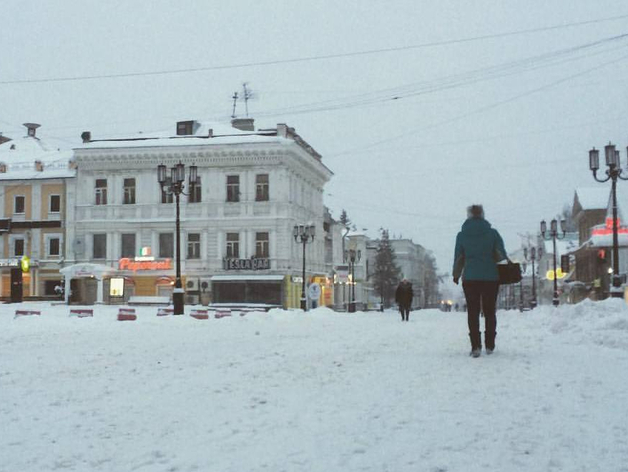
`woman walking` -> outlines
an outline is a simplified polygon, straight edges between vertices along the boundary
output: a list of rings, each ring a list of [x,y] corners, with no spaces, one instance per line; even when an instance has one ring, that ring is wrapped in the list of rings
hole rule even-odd
[[[467,218],[456,238],[453,272],[453,280],[457,285],[461,276],[463,280],[463,288],[467,304],[469,333],[471,344],[471,351],[470,355],[476,358],[480,356],[482,347],[480,328],[480,311],[484,313],[485,323],[485,345],[487,354],[492,354],[495,348],[496,326],[496,303],[499,286],[499,278],[496,263],[507,258],[506,252],[503,241],[499,233],[485,219],[482,205],[473,205],[467,208]]]

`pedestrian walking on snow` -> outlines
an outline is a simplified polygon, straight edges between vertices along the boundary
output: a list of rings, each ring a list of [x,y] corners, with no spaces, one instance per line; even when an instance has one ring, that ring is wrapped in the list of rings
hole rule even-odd
[[[395,299],[399,307],[400,312],[402,317],[402,321],[409,321],[409,315],[410,309],[412,305],[413,293],[412,285],[405,277],[398,286],[395,295]]]
[[[487,354],[492,354],[495,348],[496,326],[496,304],[499,285],[497,262],[507,258],[506,252],[503,241],[498,231],[492,228],[489,222],[485,220],[482,205],[473,205],[467,208],[467,218],[456,238],[453,272],[453,280],[457,285],[461,276],[463,280],[463,288],[467,304],[469,333],[471,344],[471,356],[480,357],[482,346],[480,327],[480,312],[483,312],[485,320],[485,345]]]

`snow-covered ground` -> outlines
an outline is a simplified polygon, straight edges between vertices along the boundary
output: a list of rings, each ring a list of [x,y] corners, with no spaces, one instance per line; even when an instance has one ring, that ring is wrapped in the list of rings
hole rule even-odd
[[[68,318],[68,307],[43,304],[21,305],[42,309],[42,315],[14,319],[15,305],[0,305],[0,471],[19,472],[62,470],[87,471],[288,471],[526,471],[628,471],[628,307],[620,300],[560,307],[544,307],[531,312],[498,312],[497,353],[472,360],[469,353],[465,314],[425,310],[412,313],[410,323],[402,323],[394,312],[341,314],[321,308],[308,313],[281,311],[198,321],[189,317],[155,317],[157,308],[140,308],[138,321],[116,322],[116,307],[97,307],[93,318]]]

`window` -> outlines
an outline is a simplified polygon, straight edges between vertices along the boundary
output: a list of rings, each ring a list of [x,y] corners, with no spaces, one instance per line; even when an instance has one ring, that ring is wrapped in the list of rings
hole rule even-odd
[[[162,187],[161,194],[161,203],[173,203],[174,199],[174,194],[171,192],[164,190],[164,187]]]
[[[180,121],[182,122],[177,122],[177,134],[178,136],[185,135],[192,135],[193,133],[194,121]]]
[[[133,232],[133,234],[121,234],[121,257],[131,257],[129,258],[135,257],[136,253],[136,236]]]
[[[107,179],[97,179],[95,183],[95,205],[107,205]]]
[[[106,259],[107,243],[107,234],[93,234],[93,259]]]
[[[25,240],[20,238],[21,239],[15,239],[14,242],[14,256],[24,256],[25,250]]]
[[[60,254],[60,238],[58,237],[53,237],[48,240],[48,256],[59,256]]]
[[[164,258],[172,258],[174,254],[174,237],[173,233],[159,233],[159,257]]]
[[[25,212],[25,196],[15,196],[14,199],[14,213],[17,214],[24,214]]]
[[[201,187],[201,179],[198,175],[196,184],[194,184],[190,185],[188,202],[191,203],[196,203],[201,202],[201,194],[202,196]]]
[[[124,178],[124,191],[123,204],[135,204],[136,200],[136,182],[135,178]]]
[[[256,201],[269,201],[269,178],[268,174],[257,174],[256,177]]]
[[[60,206],[61,200],[60,195],[50,195],[49,204],[49,213],[59,213],[60,211]]]
[[[239,258],[239,233],[227,233],[227,251],[226,258]]]
[[[188,233],[188,246],[187,259],[200,259],[200,233]]]
[[[239,179],[239,175],[232,175],[227,177],[227,202],[240,202]]]
[[[265,258],[265,259],[269,257],[269,232],[256,232],[256,258]]]

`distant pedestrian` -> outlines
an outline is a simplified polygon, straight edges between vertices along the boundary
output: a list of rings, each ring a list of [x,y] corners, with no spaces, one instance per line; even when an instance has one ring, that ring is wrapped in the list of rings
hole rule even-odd
[[[405,277],[398,286],[395,295],[395,299],[399,307],[400,312],[402,317],[402,321],[409,321],[409,315],[410,309],[412,305],[413,293],[412,285]]]
[[[499,285],[499,279],[496,263],[507,257],[503,241],[499,233],[485,219],[482,205],[473,205],[467,208],[467,218],[456,238],[453,272],[453,280],[457,285],[461,276],[463,280],[463,288],[467,304],[469,333],[471,344],[471,356],[480,357],[482,346],[480,328],[480,312],[483,312],[485,319],[485,345],[487,354],[492,354],[495,348],[496,326],[496,304]]]

